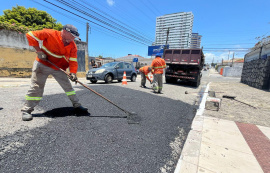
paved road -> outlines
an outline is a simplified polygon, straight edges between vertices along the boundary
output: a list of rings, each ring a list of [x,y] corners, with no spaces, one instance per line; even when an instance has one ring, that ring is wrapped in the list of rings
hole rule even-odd
[[[24,122],[20,121],[20,108],[23,103],[28,86],[0,88],[2,94],[0,98],[2,110],[0,110],[1,129],[0,152],[0,172],[107,172],[132,172],[136,173],[141,172],[173,172],[176,165],[195,114],[199,98],[197,94],[183,94],[187,90],[195,93],[200,91],[208,81],[208,72],[203,72],[204,76],[201,87],[195,88],[185,85],[184,86],[177,84],[174,85],[164,84],[164,94],[154,94],[151,89],[140,88],[140,78],[135,82],[128,82],[128,86],[123,86],[119,83],[105,84],[101,82],[94,84],[84,81],[90,87],[125,109],[131,112],[136,112],[141,120],[140,124],[128,125],[126,119],[102,117],[97,116],[117,116],[125,114],[99,97],[87,90],[81,86],[74,86],[82,104],[90,110],[91,115],[78,117],[74,115],[70,102],[57,83],[51,81],[46,85],[44,98],[34,113],[34,120],[30,122]]]

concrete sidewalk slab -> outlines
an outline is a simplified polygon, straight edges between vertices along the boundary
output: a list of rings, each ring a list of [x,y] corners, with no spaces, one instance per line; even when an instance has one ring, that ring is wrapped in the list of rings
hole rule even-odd
[[[218,116],[216,117],[212,116],[213,115],[222,113],[220,111],[204,112],[205,105],[207,94],[203,96],[203,98],[192,124],[192,129],[189,133],[174,173],[212,173],[216,172],[229,173],[266,173],[270,172],[270,127],[258,125],[250,124],[253,121],[246,123],[239,123],[238,120],[228,119],[223,119]],[[237,85],[233,88],[237,88],[236,92],[244,90],[242,85]],[[263,91],[259,91],[255,91],[260,93],[259,95],[253,94],[253,99],[262,95]],[[229,104],[225,109],[230,109],[236,104]],[[210,75],[223,77],[217,73],[210,73]],[[269,108],[265,106],[261,106],[261,110],[264,111]],[[233,115],[227,114],[222,116],[230,118]],[[224,90],[227,92],[231,92],[231,90]],[[242,99],[246,99],[241,94]],[[234,116],[238,116],[237,111]],[[248,114],[249,110],[244,111]],[[240,105],[236,105],[235,109]],[[265,93],[266,98],[268,93]],[[250,88],[249,91],[254,90]],[[207,115],[210,113],[211,117]],[[253,116],[259,116],[254,114],[253,114]],[[248,107],[246,109],[252,109]]]

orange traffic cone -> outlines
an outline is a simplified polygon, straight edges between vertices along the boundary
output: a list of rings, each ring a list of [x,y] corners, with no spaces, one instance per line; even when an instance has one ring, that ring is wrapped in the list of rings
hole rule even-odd
[[[122,82],[122,85],[127,85],[126,72],[124,71]]]

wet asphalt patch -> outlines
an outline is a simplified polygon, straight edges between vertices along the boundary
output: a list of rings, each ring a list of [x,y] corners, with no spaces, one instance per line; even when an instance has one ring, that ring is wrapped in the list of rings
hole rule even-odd
[[[76,92],[83,106],[89,109],[90,116],[77,116],[72,113],[71,103],[65,94],[49,95],[45,95],[38,107],[44,109],[44,114],[35,114],[34,119],[40,116],[52,117],[54,119],[48,125],[31,130],[25,129],[18,131],[14,134],[9,136],[4,136],[0,141],[0,172],[128,172],[132,173],[143,172],[160,172],[161,167],[167,166],[167,172],[173,172],[176,165],[194,117],[193,106],[183,102],[135,90],[109,85],[90,86],[90,87],[118,105],[122,108],[131,112],[136,112],[141,119],[140,124],[135,124],[129,125],[125,118],[109,118],[101,116],[125,116],[126,114],[90,91],[84,89]],[[175,140],[175,138],[179,138],[177,145],[179,149],[178,153],[178,157],[172,156],[173,149],[171,145]]]

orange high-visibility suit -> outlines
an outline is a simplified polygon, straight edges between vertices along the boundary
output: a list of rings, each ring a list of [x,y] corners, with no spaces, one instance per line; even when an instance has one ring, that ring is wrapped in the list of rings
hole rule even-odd
[[[37,31],[31,31],[26,34],[28,41],[30,46],[39,46],[43,52],[47,55],[48,60],[60,68],[66,70],[69,66],[70,73],[74,73],[76,74],[78,66],[77,59],[77,49],[76,45],[74,41],[70,42],[66,47],[62,40],[61,31],[54,30],[50,29],[44,29]],[[36,61],[34,63],[32,71],[31,84],[30,88],[27,93],[25,97],[26,101],[21,111],[29,113],[33,111],[35,106],[39,103],[43,96],[44,88],[47,79],[49,75],[53,76],[63,89],[71,101],[74,108],[80,107],[81,105],[71,84],[65,73],[59,70],[51,64],[36,57]]]
[[[151,65],[154,76],[154,83],[158,82],[157,83],[157,86],[153,86],[154,91],[156,91],[156,90],[160,93],[162,89],[163,85],[162,76],[164,67],[165,69],[166,67],[166,65],[165,60],[160,57],[156,57],[152,62]]]
[[[139,70],[141,74],[141,87],[147,87],[145,86],[146,82],[146,79],[151,82],[153,82],[149,79],[148,74],[150,71],[151,73],[151,67],[149,66],[143,66],[145,67],[141,67]]]
[[[41,48],[43,51],[47,56],[49,61],[50,61],[57,66],[65,70],[69,67],[70,73],[77,73],[78,64],[77,61],[77,47],[74,41],[71,42],[68,46],[64,46],[63,41],[62,43],[61,31],[54,30],[50,29],[44,29],[40,31],[31,31],[26,34],[29,44],[29,46],[39,46],[39,44],[43,44]],[[56,70],[58,70],[58,69],[49,63],[45,61],[41,60],[36,57],[36,60],[43,64]]]

